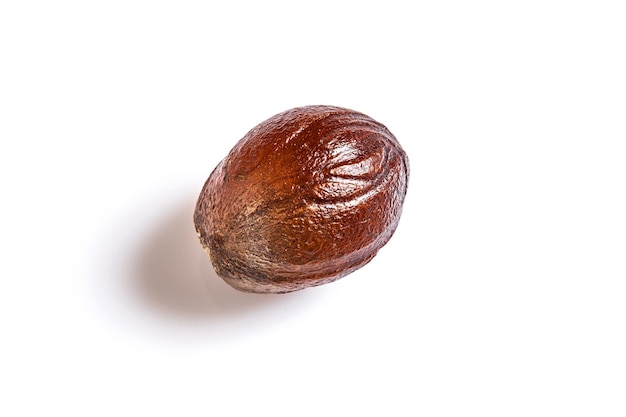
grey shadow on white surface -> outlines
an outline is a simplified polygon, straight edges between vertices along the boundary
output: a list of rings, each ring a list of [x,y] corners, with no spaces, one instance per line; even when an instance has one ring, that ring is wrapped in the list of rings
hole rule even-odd
[[[161,313],[191,320],[224,319],[229,317],[257,313],[261,310],[280,309],[309,299],[310,294],[296,293],[278,295],[268,294],[252,294],[240,292],[232,288],[217,276],[206,253],[201,246],[193,226],[193,213],[195,201],[186,201],[161,218],[140,242],[136,260],[135,287],[141,300],[149,307]]]

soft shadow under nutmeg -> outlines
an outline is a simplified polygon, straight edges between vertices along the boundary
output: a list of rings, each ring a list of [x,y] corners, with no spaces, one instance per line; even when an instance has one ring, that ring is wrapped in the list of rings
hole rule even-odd
[[[266,297],[255,294],[248,294],[236,291],[218,278],[204,252],[197,242],[197,236],[190,222],[193,210],[193,202],[188,201],[168,212],[155,224],[155,228],[141,242],[136,260],[135,284],[139,297],[152,308],[165,314],[188,319],[213,319],[249,313],[292,301],[274,297]]]

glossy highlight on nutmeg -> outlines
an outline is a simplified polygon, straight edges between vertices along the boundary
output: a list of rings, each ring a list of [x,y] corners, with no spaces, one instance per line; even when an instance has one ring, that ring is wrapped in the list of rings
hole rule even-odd
[[[332,282],[365,265],[391,237],[398,225],[409,179],[409,159],[395,137],[384,125],[359,112],[334,106],[307,106],[292,109],[276,115],[258,125],[245,135],[211,173],[199,196],[194,215],[194,223],[201,243],[209,255],[217,274],[237,290],[259,293],[284,293]]]

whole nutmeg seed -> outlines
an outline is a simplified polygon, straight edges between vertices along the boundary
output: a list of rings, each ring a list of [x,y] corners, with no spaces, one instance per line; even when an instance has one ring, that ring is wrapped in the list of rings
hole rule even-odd
[[[347,109],[330,106],[308,106],[289,110],[274,116],[254,128],[243,137],[211,173],[200,194],[193,219],[201,242],[209,255],[217,274],[233,287],[241,291],[261,293],[284,293],[331,282],[348,274],[366,264],[390,238],[398,225],[409,178],[409,160],[396,139],[386,127],[366,115]]]

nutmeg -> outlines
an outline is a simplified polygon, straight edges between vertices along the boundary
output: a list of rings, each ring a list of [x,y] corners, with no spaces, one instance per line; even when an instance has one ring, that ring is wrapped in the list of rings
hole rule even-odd
[[[284,293],[331,282],[352,272],[369,262],[390,238],[398,225],[409,179],[409,160],[397,140],[386,127],[366,115],[344,108],[329,106],[306,106],[292,109],[274,116],[249,131],[211,173],[200,194],[194,214],[194,223],[202,245],[208,253],[217,274],[237,290],[259,293]]]

